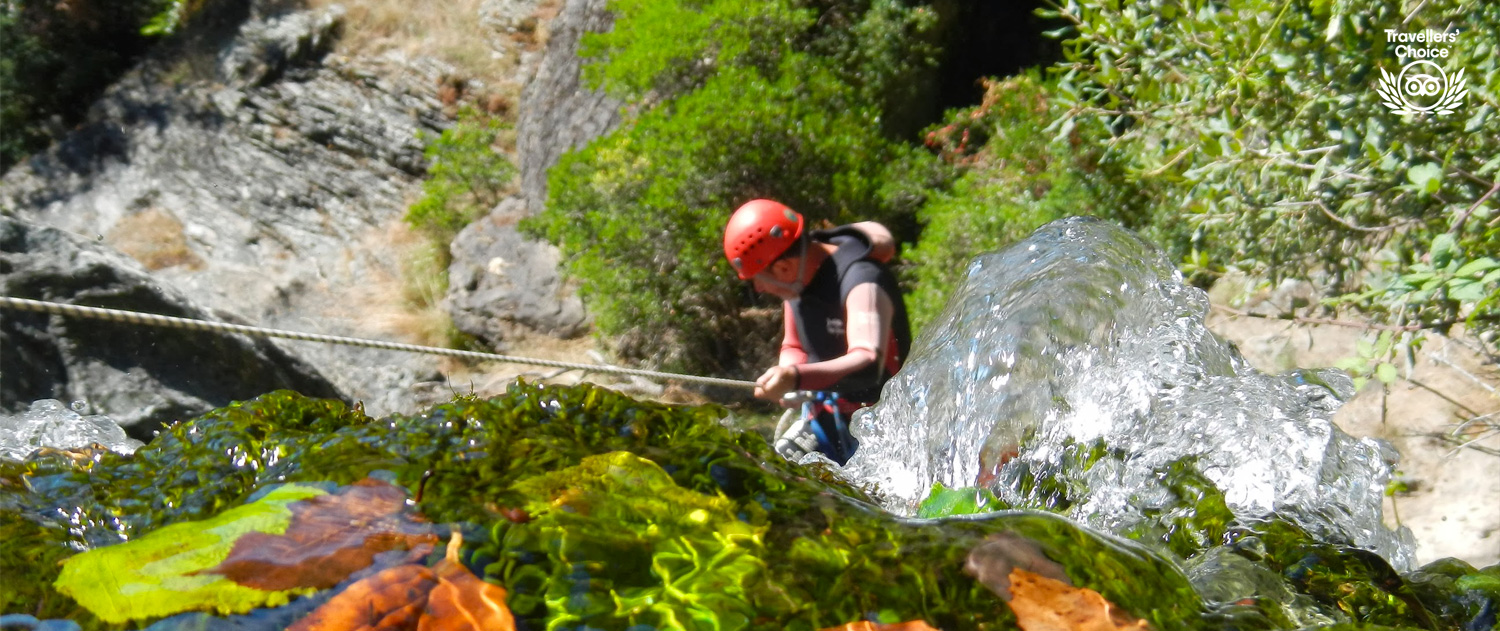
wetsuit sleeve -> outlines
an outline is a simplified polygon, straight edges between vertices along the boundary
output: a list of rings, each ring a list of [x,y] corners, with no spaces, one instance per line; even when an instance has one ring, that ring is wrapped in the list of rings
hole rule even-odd
[[[783,302],[784,322],[784,335],[780,350],[778,365],[801,365],[807,362],[808,356],[797,333],[793,308],[789,302]]]
[[[829,388],[847,377],[868,375],[872,385],[879,380],[879,367],[884,364],[886,354],[891,351],[887,343],[894,309],[890,298],[875,282],[859,284],[851,289],[845,303],[847,353],[839,358],[799,366],[799,389],[820,390]]]

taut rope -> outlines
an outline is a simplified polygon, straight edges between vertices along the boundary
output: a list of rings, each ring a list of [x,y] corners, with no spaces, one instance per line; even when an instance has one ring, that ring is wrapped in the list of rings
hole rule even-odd
[[[636,376],[656,380],[674,380],[730,387],[753,388],[756,384],[750,381],[688,375],[611,366],[576,363],[443,348],[356,338],[298,332],[144,313],[0,296],[0,307],[52,314],[179,329],[241,334],[259,337],[271,337],[390,350],[422,353],[547,367]]]

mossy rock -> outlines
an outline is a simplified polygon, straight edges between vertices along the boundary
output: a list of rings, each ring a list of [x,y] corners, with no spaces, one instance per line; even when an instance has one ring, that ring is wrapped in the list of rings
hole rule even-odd
[[[544,387],[517,381],[504,395],[485,400],[464,396],[416,415],[374,419],[338,403],[279,391],[175,425],[131,457],[102,453],[79,459],[56,455],[0,465],[0,530],[13,536],[0,551],[0,568],[22,575],[0,583],[0,600],[9,612],[73,618],[87,628],[116,628],[49,587],[58,579],[58,564],[81,549],[127,547],[225,518],[277,485],[342,486],[374,474],[407,489],[421,514],[436,524],[453,524],[465,532],[463,560],[476,574],[505,587],[518,622],[530,629],[823,629],[851,622],[922,620],[947,631],[1013,629],[1016,620],[1000,598],[965,568],[976,549],[1004,538],[1026,541],[1077,586],[1090,589],[1160,631],[1193,628],[1281,628],[1287,617],[1270,605],[1207,606],[1178,568],[1179,560],[1154,530],[1141,543],[1095,532],[1043,511],[1011,511],[933,519],[901,519],[878,509],[870,493],[837,480],[825,469],[787,464],[757,435],[734,432],[720,424],[727,411],[715,406],[681,407],[638,401],[596,386]],[[1258,563],[1339,622],[1464,627],[1475,619],[1466,605],[1428,617],[1402,578],[1387,576],[1356,553],[1321,545],[1282,525],[1254,531],[1223,522],[1211,485],[1186,477],[1178,487],[1203,505],[1202,524],[1178,515],[1168,526],[1202,531],[1176,542],[1208,542]],[[1420,602],[1488,593],[1490,575],[1458,569]],[[964,492],[939,498],[935,515],[994,508],[990,497]],[[255,620],[287,619],[253,613],[234,622],[255,629]],[[308,610],[306,597],[287,606]]]

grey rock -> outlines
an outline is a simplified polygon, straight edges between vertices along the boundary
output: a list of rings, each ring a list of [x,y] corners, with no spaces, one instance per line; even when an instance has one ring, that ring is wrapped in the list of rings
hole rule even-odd
[[[0,412],[22,413],[36,400],[82,401],[85,409],[110,416],[137,438],[146,438],[162,425],[276,389],[290,388],[311,396],[341,398],[339,390],[312,367],[263,338],[158,327],[14,310],[0,314]],[[11,297],[152,313],[185,318],[215,320],[219,317],[183,294],[154,280],[138,263],[106,247],[65,232],[0,215],[0,294]]]
[[[621,121],[621,104],[598,90],[588,89],[581,80],[582,62],[576,51],[585,32],[602,32],[611,29],[614,17],[606,10],[607,0],[567,0],[557,16],[547,26],[547,52],[521,95],[517,128],[517,151],[521,181],[521,195],[498,204],[488,217],[466,228],[451,245],[450,287],[444,303],[457,328],[497,348],[504,348],[506,340],[536,332],[561,337],[576,337],[588,328],[586,313],[572,288],[563,283],[558,272],[559,254],[556,247],[524,238],[513,225],[526,215],[540,212],[546,204],[546,173],[564,153],[611,131]],[[489,0],[480,11],[485,19],[507,29],[536,29],[540,26],[530,23],[535,5],[527,0]]]
[[[521,176],[521,191],[530,212],[537,213],[544,207],[547,195],[547,172],[563,154],[613,130],[622,120],[621,103],[599,90],[588,89],[581,77],[582,61],[577,54],[580,38],[587,32],[606,32],[613,26],[613,16],[606,10],[607,0],[568,0],[550,26],[546,53],[536,73],[522,93],[516,130]]]
[[[524,238],[516,229],[516,223],[526,214],[520,199],[510,197],[486,217],[466,227],[451,244],[452,262],[449,268],[450,289],[445,302],[457,328],[497,348],[503,348],[505,340],[532,332],[561,337],[575,337],[587,329],[586,315],[580,301],[558,273],[559,253],[554,246]]]
[[[55,146],[14,167],[0,179],[0,212],[112,245],[143,263],[158,286],[176,288],[195,302],[255,325],[325,334],[389,339],[392,335],[368,317],[365,301],[391,300],[368,295],[402,277],[401,253],[388,243],[426,169],[421,132],[436,134],[447,125],[435,88],[447,67],[441,63],[394,54],[379,58],[349,59],[322,54],[337,29],[338,11],[292,14],[252,10],[233,40],[213,42],[207,76],[183,78],[173,74],[182,58],[150,58],[116,84],[92,107],[87,121]],[[436,356],[279,340],[275,344],[305,359],[373,415],[414,411],[420,406],[407,389],[414,383],[439,378]],[[111,409],[118,420],[130,415]]]
[[[245,24],[239,36],[220,52],[220,76],[231,83],[245,85],[264,85],[275,80],[290,67],[315,65],[330,49],[338,34],[345,11],[341,5],[333,5],[319,12],[303,12],[280,15],[261,20],[253,20]]]

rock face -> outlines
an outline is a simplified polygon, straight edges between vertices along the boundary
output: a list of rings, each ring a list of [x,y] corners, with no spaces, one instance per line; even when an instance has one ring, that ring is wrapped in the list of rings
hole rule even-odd
[[[399,338],[367,318],[373,292],[398,293],[403,260],[389,241],[426,166],[419,132],[437,133],[445,123],[435,87],[446,69],[441,63],[392,56],[354,61],[326,55],[339,31],[343,9],[282,14],[251,1],[247,20],[228,25],[238,34],[146,62],[106,92],[83,125],[53,148],[13,168],[0,182],[0,212],[104,242],[137,259],[163,287],[172,285],[196,302],[262,326],[345,336]],[[410,386],[435,377],[437,361],[430,356],[293,342],[286,343],[373,414],[414,409]]]
[[[613,26],[613,16],[606,10],[607,0],[566,0],[564,7],[550,25],[547,52],[536,74],[523,93],[517,127],[517,138],[521,175],[521,190],[529,211],[535,214],[543,208],[547,194],[546,173],[564,153],[611,131],[621,120],[621,103],[598,90],[588,89],[581,77],[582,61],[577,54],[580,40],[586,32],[606,32]]]
[[[621,120],[621,104],[598,90],[587,89],[581,78],[582,60],[576,55],[583,33],[609,31],[614,20],[606,9],[607,0],[567,0],[559,13],[547,27],[548,41],[545,56],[523,92],[517,126],[517,150],[521,181],[520,197],[504,200],[488,216],[465,229],[451,246],[452,262],[449,269],[450,288],[445,303],[455,324],[461,330],[499,348],[505,340],[531,331],[568,338],[582,333],[588,327],[582,305],[572,290],[561,282],[557,269],[560,256],[556,247],[521,236],[515,223],[525,216],[539,212],[545,207],[547,172],[563,154],[611,131]]]
[[[338,390],[315,369],[262,338],[164,328],[9,310],[0,319],[0,411],[19,414],[40,398],[83,402],[96,413],[108,414],[136,437],[146,439],[160,426],[275,389],[288,388],[313,396],[340,398]],[[136,262],[110,249],[59,230],[0,216],[0,294],[13,297],[153,313],[196,319],[222,320],[181,293],[158,283]]]
[[[586,330],[586,319],[582,304],[571,289],[564,284],[558,270],[559,256],[556,247],[523,238],[515,229],[515,223],[526,215],[519,199],[511,198],[486,217],[466,227],[450,245],[454,261],[449,268],[450,287],[446,302],[456,327],[497,348],[505,348],[505,340],[533,331],[560,337],[573,337]]]

